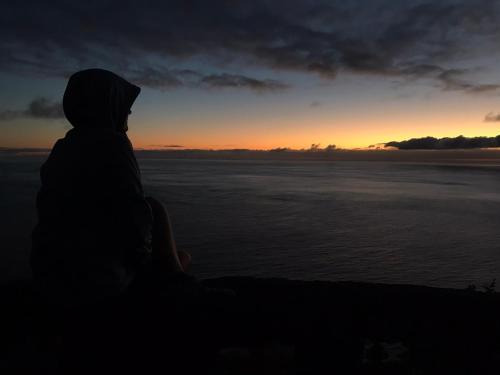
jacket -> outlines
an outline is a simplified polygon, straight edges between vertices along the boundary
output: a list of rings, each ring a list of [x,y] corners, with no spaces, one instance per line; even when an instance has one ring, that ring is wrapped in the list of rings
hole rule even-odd
[[[41,187],[37,195],[38,223],[33,232],[32,240],[31,265],[35,279],[43,294],[57,303],[69,304],[88,303],[104,298],[121,294],[132,282],[138,273],[151,262],[151,240],[152,218],[151,210],[145,199],[138,165],[130,142],[123,130],[130,108],[139,92],[139,88],[110,72],[94,69],[77,73],[70,78],[65,94],[63,105],[66,116],[74,127],[63,138],[58,140],[40,171]]]

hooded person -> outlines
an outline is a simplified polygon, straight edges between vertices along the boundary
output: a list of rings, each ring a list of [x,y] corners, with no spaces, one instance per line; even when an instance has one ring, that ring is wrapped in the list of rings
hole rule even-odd
[[[151,242],[153,218],[151,208],[144,196],[139,168],[130,142],[126,135],[128,114],[141,89],[111,72],[99,69],[90,69],[75,73],[70,77],[64,94],[63,105],[65,116],[73,126],[62,139],[58,140],[40,171],[41,185],[36,202],[38,217],[38,223],[33,232],[32,240],[31,265],[35,280],[42,293],[57,303],[74,304],[93,302],[106,297],[121,294],[132,282],[137,274],[151,263]]]
[[[126,135],[128,114],[140,91],[138,87],[109,71],[91,69],[78,72],[70,77],[63,99],[64,112],[73,129],[56,142],[48,158],[41,168],[41,187],[37,196],[38,222],[32,237],[31,267],[42,298],[48,304],[50,317],[70,322],[66,325],[65,347],[73,348],[63,365],[64,373],[95,373],[103,370],[101,359],[106,358],[112,372],[132,373],[157,372],[156,366],[164,366],[169,372],[186,372],[188,368],[205,371],[205,361],[192,361],[193,352],[201,358],[218,351],[225,336],[232,336],[235,326],[227,323],[239,314],[233,313],[233,292],[207,288],[185,272],[190,260],[189,253],[177,251],[167,212],[160,202],[144,195],[139,168],[130,142]],[[110,309],[94,328],[91,317],[98,316],[111,305]],[[111,342],[102,338],[101,326],[111,333]],[[89,354],[89,348],[103,354],[94,361]],[[126,295],[114,308],[114,297]],[[165,361],[165,344],[168,348],[171,361]],[[134,328],[132,322],[139,322],[139,329]]]

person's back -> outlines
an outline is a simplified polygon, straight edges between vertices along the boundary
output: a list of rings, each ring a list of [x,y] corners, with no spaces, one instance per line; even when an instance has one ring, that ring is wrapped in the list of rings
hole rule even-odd
[[[130,143],[125,133],[127,129],[127,117],[140,89],[112,73],[97,68],[75,73],[68,83],[64,98],[64,110],[67,118],[74,127],[64,138],[57,141],[48,159],[41,168],[41,188],[37,196],[38,224],[33,233],[33,243],[31,263],[35,278],[43,293],[58,303],[68,304],[92,302],[108,296],[118,295],[130,284],[141,267],[150,262],[152,217],[150,207],[144,198],[138,166]]]

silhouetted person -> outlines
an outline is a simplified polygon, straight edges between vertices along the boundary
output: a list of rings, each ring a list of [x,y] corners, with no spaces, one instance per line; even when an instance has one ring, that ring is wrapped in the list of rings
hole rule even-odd
[[[74,73],[68,82],[63,101],[64,113],[73,127],[64,138],[57,141],[41,170],[41,187],[37,197],[38,224],[34,230],[31,263],[35,281],[40,293],[46,315],[63,337],[62,373],[93,373],[99,372],[142,373],[160,366],[171,372],[191,370],[195,373],[214,359],[216,350],[234,328],[230,328],[232,296],[223,291],[207,289],[184,272],[190,261],[190,255],[176,249],[167,212],[161,203],[144,195],[139,168],[126,132],[131,107],[141,89],[109,71],[91,69]]]
[[[111,72],[99,69],[90,69],[74,73],[68,81],[63,102],[64,112],[73,129],[69,130],[64,138],[57,141],[48,158],[41,168],[41,188],[37,196],[38,224],[34,230],[31,263],[35,280],[43,296],[52,303],[70,306],[92,303],[122,294],[140,275],[154,273],[160,274],[181,274],[191,259],[187,253],[181,253],[181,263],[173,239],[167,213],[159,201],[144,196],[139,168],[127,135],[130,110],[141,89]]]

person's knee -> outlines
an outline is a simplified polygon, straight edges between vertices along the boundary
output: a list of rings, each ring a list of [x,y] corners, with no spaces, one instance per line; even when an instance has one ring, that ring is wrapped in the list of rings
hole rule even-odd
[[[153,217],[155,221],[166,220],[168,220],[168,215],[166,210],[164,206],[160,201],[155,198],[151,197],[146,197],[146,200],[150,206],[152,211]]]
[[[154,198],[150,196],[145,197],[145,198],[147,202],[153,210],[157,210],[163,208],[163,206],[161,202],[155,198]]]
[[[191,255],[187,252],[183,250],[178,250],[177,252],[179,260],[184,271],[186,271],[189,269],[192,259]]]

